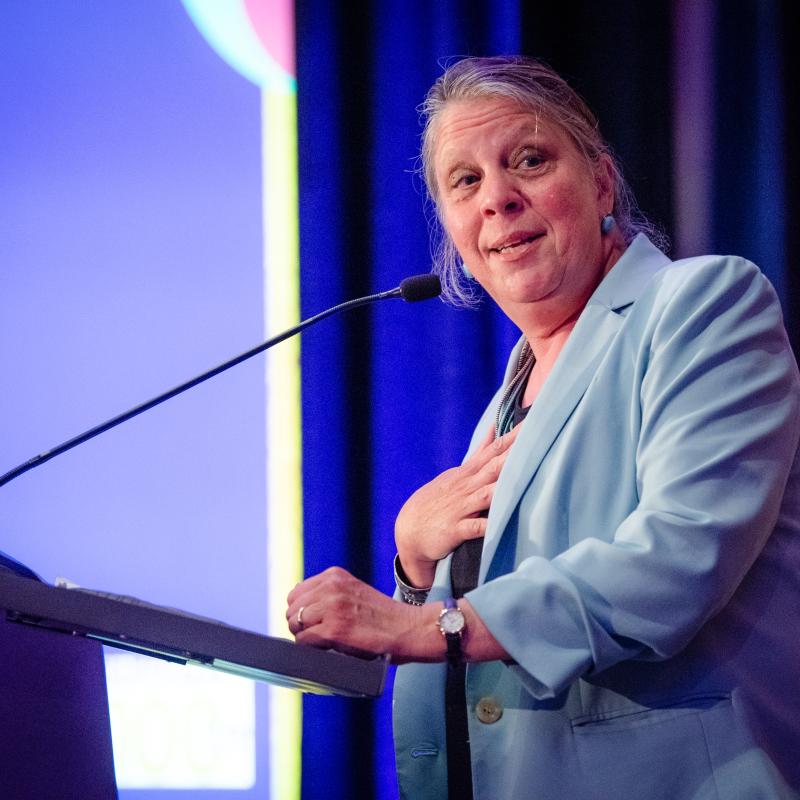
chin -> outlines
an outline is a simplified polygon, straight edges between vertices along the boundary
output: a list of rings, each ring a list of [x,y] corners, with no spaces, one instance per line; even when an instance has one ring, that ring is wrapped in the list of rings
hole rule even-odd
[[[559,284],[555,281],[544,283],[540,281],[529,281],[525,282],[513,282],[512,284],[504,286],[501,293],[502,298],[498,294],[498,304],[502,306],[503,302],[517,305],[535,303],[551,298],[557,292]]]

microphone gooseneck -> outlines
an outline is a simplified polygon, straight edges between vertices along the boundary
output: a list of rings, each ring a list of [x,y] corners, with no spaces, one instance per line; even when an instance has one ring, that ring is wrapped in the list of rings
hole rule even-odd
[[[406,278],[394,289],[347,301],[324,311],[275,336],[259,345],[115,417],[31,459],[0,476],[0,487],[28,471],[124,422],[209,379],[293,336],[310,326],[337,313],[381,300],[399,297],[411,303],[437,297],[441,291],[440,279],[431,273]]]

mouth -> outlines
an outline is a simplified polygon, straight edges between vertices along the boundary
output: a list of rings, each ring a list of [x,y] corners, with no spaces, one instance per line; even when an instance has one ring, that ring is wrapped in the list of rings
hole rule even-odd
[[[542,237],[544,234],[515,234],[510,238],[488,249],[490,253],[504,254],[513,253],[518,249],[527,245]]]

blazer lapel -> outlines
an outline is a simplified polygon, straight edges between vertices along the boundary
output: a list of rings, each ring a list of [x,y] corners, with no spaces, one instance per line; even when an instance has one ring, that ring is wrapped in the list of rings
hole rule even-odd
[[[509,454],[497,483],[489,514],[478,582],[484,583],[501,537],[516,506],[550,448],[585,392],[602,359],[622,325],[625,316],[619,312],[632,304],[658,269],[668,264],[670,260],[641,235],[632,244],[597,289],[584,310],[531,409]]]

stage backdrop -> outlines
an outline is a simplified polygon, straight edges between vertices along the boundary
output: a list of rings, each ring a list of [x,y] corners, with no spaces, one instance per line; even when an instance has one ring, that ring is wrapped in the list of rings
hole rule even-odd
[[[674,257],[714,251],[738,253],[758,262],[779,289],[791,327],[796,331],[797,307],[798,206],[797,43],[784,4],[775,0],[642,2],[635,0],[540,2],[404,2],[373,0],[354,4],[298,3],[298,80],[302,310],[305,315],[335,297],[361,294],[391,286],[405,275],[427,270],[430,262],[417,162],[420,129],[415,109],[448,58],[522,51],[545,59],[572,81],[594,108],[643,207],[672,236]],[[309,574],[338,563],[388,592],[392,591],[393,520],[406,497],[421,484],[461,460],[476,418],[492,394],[514,334],[486,301],[480,311],[455,311],[435,301],[417,309],[382,306],[307,334],[302,341],[306,569]],[[304,703],[303,798],[396,797],[388,699],[370,704],[306,698]]]
[[[252,346],[297,318],[296,160],[293,10],[291,2],[172,0],[143,4],[131,0],[33,3],[11,0],[0,7],[0,363],[5,380],[0,399],[2,472]],[[283,598],[301,573],[298,368],[296,344],[278,356],[280,379],[271,379],[268,360],[261,356],[4,486],[0,506],[0,546],[50,581],[61,575],[83,586],[132,595],[258,631],[286,634]],[[107,650],[107,667],[117,777],[122,800],[199,796],[213,800],[299,796],[299,696],[284,689],[270,694],[249,681]],[[266,535],[271,524],[281,533],[275,540]]]
[[[13,464],[258,341],[263,334],[261,89],[218,56],[178,2],[134,3],[8,1],[0,9],[0,142],[0,360],[7,383],[0,399],[3,462]],[[798,207],[798,129],[796,29],[780,0],[564,1],[551,5],[530,0],[336,3],[310,0],[297,5],[297,49],[301,294],[303,317],[349,297],[388,287],[430,266],[422,189],[416,173],[419,129],[416,107],[448,57],[520,51],[545,58],[572,80],[597,111],[645,211],[667,228],[677,256],[706,251],[738,252],[757,261],[777,285],[797,341]],[[263,631],[267,624],[265,365],[256,361],[5,487],[0,512],[1,545],[51,579],[61,573],[78,582],[136,594]],[[421,483],[460,460],[475,419],[494,389],[515,333],[486,302],[479,311],[454,311],[435,301],[416,307],[392,302],[307,331],[302,342],[303,479],[306,575],[338,563],[390,593],[393,519],[405,498]],[[303,722],[303,796],[307,798],[396,798],[388,695],[376,703],[306,697]],[[256,789],[218,789],[217,797],[267,796],[267,774],[293,768],[266,762],[266,748],[249,748],[224,729],[245,771],[255,762]],[[266,741],[267,699],[256,692],[256,741]],[[147,758],[163,758],[164,744],[155,741]],[[224,704],[247,709],[247,697]]]

